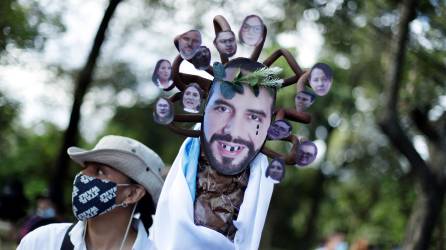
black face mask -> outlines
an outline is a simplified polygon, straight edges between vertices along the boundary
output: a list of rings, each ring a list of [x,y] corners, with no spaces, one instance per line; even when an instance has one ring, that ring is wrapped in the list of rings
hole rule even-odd
[[[74,179],[72,197],[72,206],[74,215],[78,220],[83,221],[105,213],[117,207],[124,206],[124,203],[119,204],[115,204],[116,200],[116,196],[117,186],[127,186],[131,184],[117,184],[111,181],[88,176],[79,173]]]

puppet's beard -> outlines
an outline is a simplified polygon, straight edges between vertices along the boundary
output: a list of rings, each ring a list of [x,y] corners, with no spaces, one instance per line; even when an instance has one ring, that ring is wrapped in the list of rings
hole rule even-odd
[[[225,175],[235,175],[245,170],[251,160],[252,160],[256,153],[253,143],[242,139],[232,139],[232,136],[228,134],[229,135],[213,134],[209,142],[205,138],[204,143],[204,150],[207,157],[212,168],[213,168],[218,172]]]

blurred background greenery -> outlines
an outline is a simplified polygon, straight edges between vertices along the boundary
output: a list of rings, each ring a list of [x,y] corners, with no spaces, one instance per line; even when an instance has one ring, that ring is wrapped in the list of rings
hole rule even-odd
[[[24,202],[15,204],[18,215],[9,217],[3,214],[0,230],[0,248],[14,245],[14,231],[22,216],[32,211],[33,200],[39,193],[48,192],[64,205],[66,218],[70,220],[71,179],[79,169],[64,156],[66,146],[92,147],[100,136],[112,133],[136,138],[158,152],[168,165],[172,163],[183,139],[153,122],[151,104],[160,93],[150,83],[150,76],[157,59],[166,57],[172,60],[176,53],[172,40],[179,32],[168,24],[178,22],[179,28],[197,27],[202,30],[205,43],[217,58],[211,42],[213,38],[212,19],[215,14],[224,14],[236,32],[244,16],[255,13],[263,17],[268,29],[267,43],[260,58],[264,58],[281,46],[289,49],[304,67],[312,67],[311,54],[306,54],[304,42],[320,44],[313,51],[314,60],[330,64],[334,71],[334,84],[328,96],[318,98],[310,110],[314,118],[310,125],[294,124],[294,132],[317,142],[322,152],[315,164],[306,168],[287,167],[286,179],[275,188],[262,238],[261,249],[314,249],[333,233],[342,231],[350,245],[360,239],[367,240],[374,249],[446,249],[445,212],[444,208],[446,149],[446,1],[436,0],[412,1],[381,0],[373,1],[346,0],[276,1],[239,2],[235,1],[115,0],[97,0],[99,13],[87,46],[76,48],[76,42],[70,43],[69,53],[59,48],[54,51],[54,39],[70,32],[67,16],[73,15],[73,6],[84,5],[79,1],[67,1],[1,0],[0,7],[0,186],[3,198],[10,183],[23,182]],[[44,118],[28,121],[24,112],[25,103],[6,90],[9,83],[7,71],[11,66],[24,71],[37,64],[48,77],[42,86],[50,93],[56,84],[65,107],[60,114],[50,109],[56,105],[42,99],[48,108]],[[277,102],[281,105],[293,107],[294,89],[288,88],[279,93]],[[72,53],[81,55],[81,64],[69,64]],[[51,49],[59,60],[44,60]],[[271,143],[276,150],[287,150],[288,145]],[[285,75],[291,74],[284,61],[280,60],[275,63],[285,68]],[[102,126],[92,129],[97,120],[102,120]],[[80,31],[85,23],[80,22],[76,25]],[[29,86],[39,79],[28,79]],[[24,86],[23,92],[31,91],[31,87]]]

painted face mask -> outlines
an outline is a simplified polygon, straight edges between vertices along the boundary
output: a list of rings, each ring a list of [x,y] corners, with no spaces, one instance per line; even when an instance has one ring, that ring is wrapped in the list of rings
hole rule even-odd
[[[127,186],[130,184],[117,184],[111,181],[88,176],[79,173],[74,179],[72,197],[73,212],[76,218],[81,221],[85,221],[86,220],[108,212],[116,207],[125,206],[124,203],[119,204],[115,204],[116,196],[117,186]]]

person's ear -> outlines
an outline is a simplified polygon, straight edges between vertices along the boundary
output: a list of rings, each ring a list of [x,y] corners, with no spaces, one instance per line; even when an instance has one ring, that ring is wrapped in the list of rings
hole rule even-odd
[[[142,185],[138,184],[133,184],[128,187],[130,190],[130,191],[123,202],[127,204],[134,204],[138,202],[144,196],[146,192],[145,188]]]

